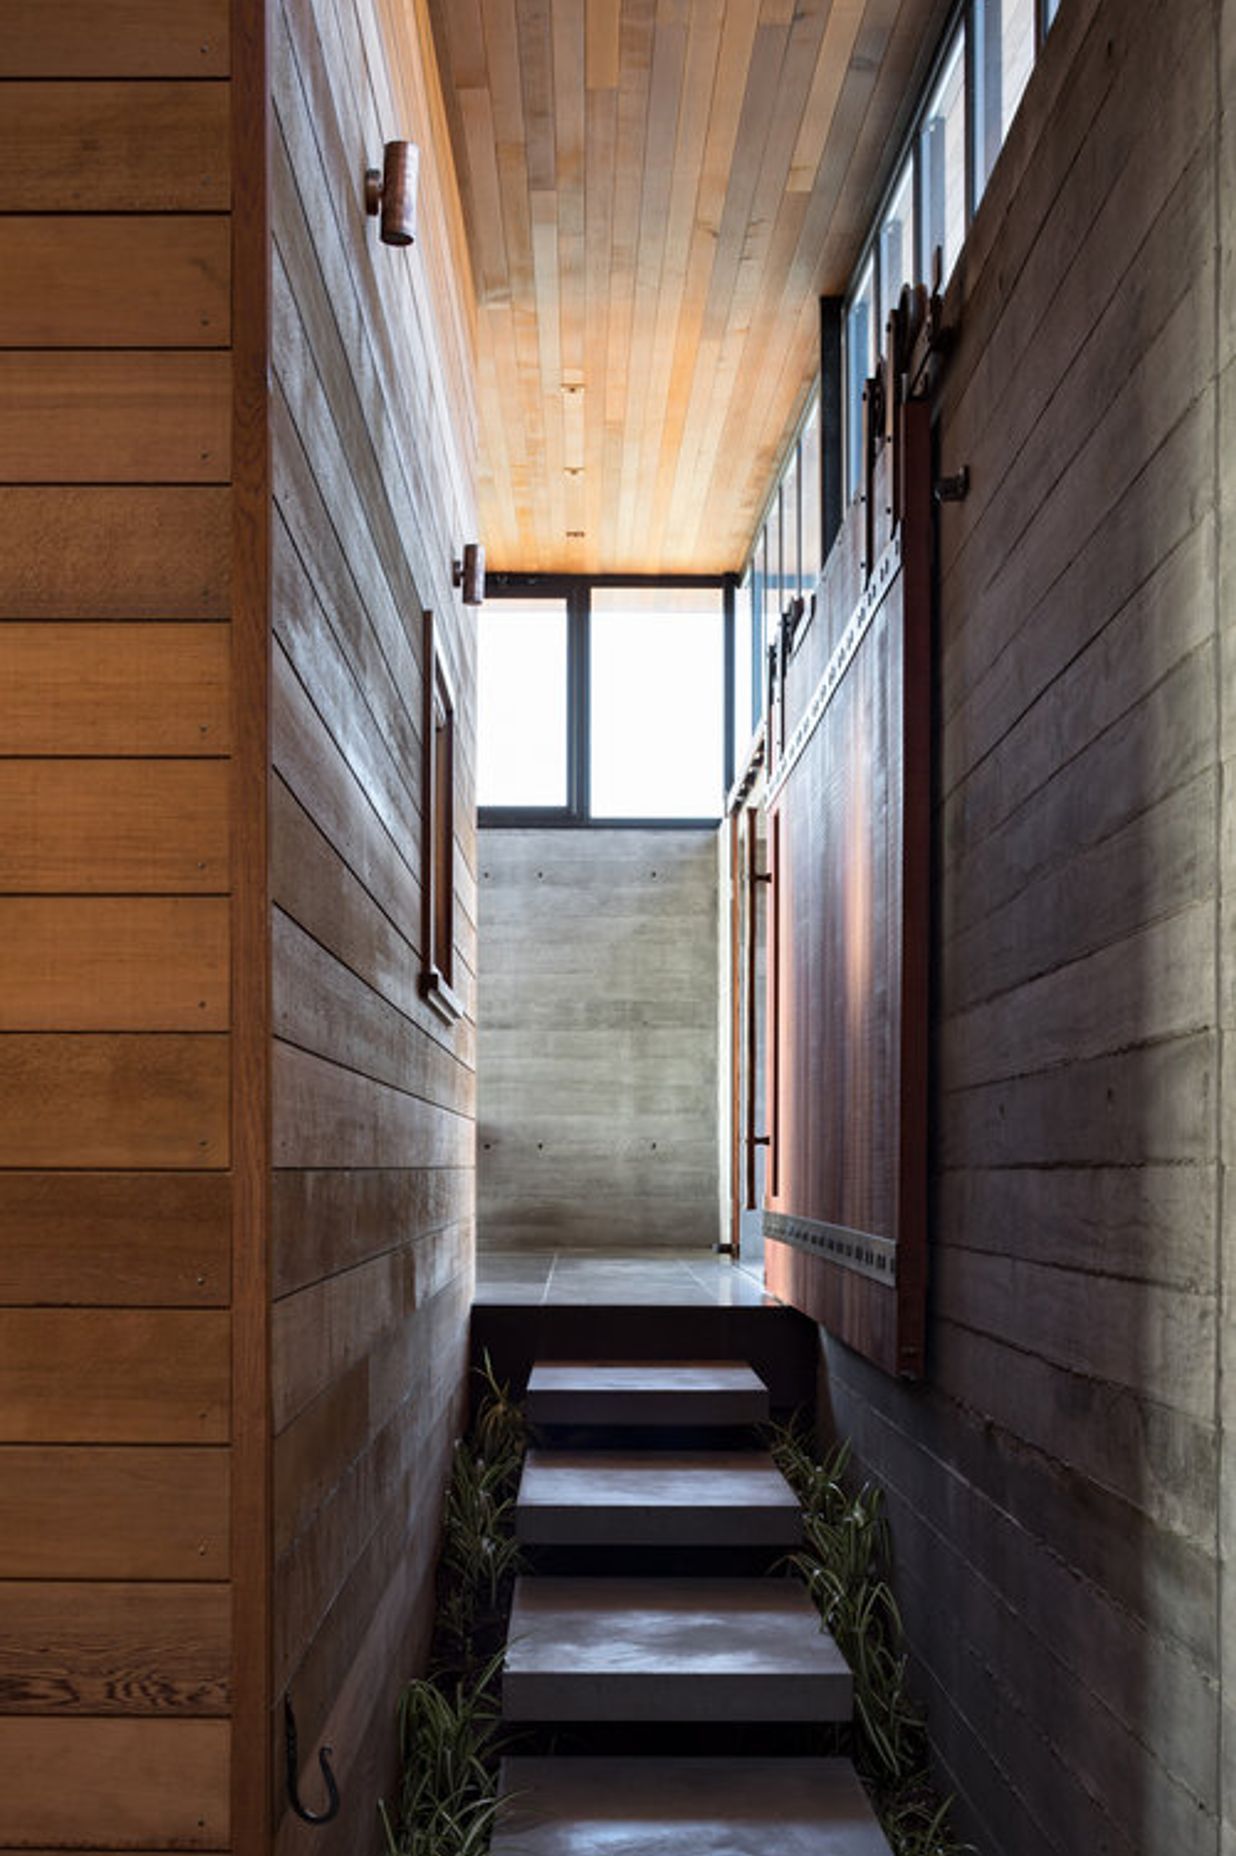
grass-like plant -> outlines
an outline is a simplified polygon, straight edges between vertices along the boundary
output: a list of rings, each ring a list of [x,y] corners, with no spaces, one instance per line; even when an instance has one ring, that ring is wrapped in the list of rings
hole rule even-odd
[[[850,1449],[844,1442],[820,1459],[803,1426],[774,1427],[771,1443],[773,1457],[798,1496],[803,1510],[804,1545],[788,1561],[805,1583],[826,1627],[850,1665],[854,1678],[855,1764],[867,1786],[895,1856],[964,1856],[972,1847],[957,1840],[949,1825],[951,1800],[941,1799],[931,1782],[925,1716],[909,1695],[903,1624],[887,1575],[891,1555],[882,1492],[868,1482],[852,1488]]]
[[[503,1620],[504,1600],[521,1558],[513,1527],[514,1494],[507,1491],[508,1469],[504,1462],[487,1462],[472,1442],[463,1439],[456,1445],[445,1501],[443,1546],[438,1571],[438,1598],[434,1660],[441,1671],[461,1673],[474,1666],[488,1648],[493,1629]]]
[[[529,1425],[523,1405],[512,1397],[508,1385],[497,1378],[487,1349],[477,1371],[483,1387],[473,1428],[477,1449],[487,1462],[505,1467],[510,1494],[516,1491],[523,1460],[529,1440]]]
[[[497,1807],[498,1766],[501,1753],[499,1683],[511,1595],[521,1556],[514,1529],[514,1507],[527,1436],[525,1416],[486,1358],[480,1371],[483,1387],[471,1429],[455,1446],[444,1504],[443,1541],[437,1572],[437,1606],[429,1675],[410,1682],[400,1696],[398,1719],[402,1778],[395,1812],[379,1806],[389,1856],[485,1856]]]
[[[407,1684],[397,1707],[402,1771],[397,1830],[384,1804],[379,1805],[389,1856],[484,1856],[497,1806],[494,1771],[500,1714],[494,1687],[502,1652],[469,1679],[459,1679],[449,1688],[428,1677]]]
[[[478,1372],[483,1386],[470,1433],[456,1444],[445,1499],[442,1548],[438,1571],[438,1592],[433,1667],[446,1678],[466,1676],[490,1658],[501,1644],[513,1586],[521,1555],[514,1528],[514,1510],[528,1430],[523,1412],[505,1384],[498,1381],[487,1354]]]

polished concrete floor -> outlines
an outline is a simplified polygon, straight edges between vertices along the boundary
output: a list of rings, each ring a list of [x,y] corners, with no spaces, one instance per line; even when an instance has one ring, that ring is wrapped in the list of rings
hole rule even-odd
[[[673,1307],[755,1307],[776,1304],[757,1274],[725,1257],[708,1252],[624,1251],[621,1255],[561,1250],[539,1252],[478,1250],[475,1303],[490,1305],[639,1305]]]

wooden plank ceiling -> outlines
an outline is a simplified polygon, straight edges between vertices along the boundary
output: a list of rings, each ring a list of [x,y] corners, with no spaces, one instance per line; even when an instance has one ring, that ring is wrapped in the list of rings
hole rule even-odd
[[[465,210],[478,300],[482,535],[492,568],[532,571],[703,573],[739,567],[817,368],[817,296],[843,290],[884,178],[890,150],[950,0],[430,0]]]

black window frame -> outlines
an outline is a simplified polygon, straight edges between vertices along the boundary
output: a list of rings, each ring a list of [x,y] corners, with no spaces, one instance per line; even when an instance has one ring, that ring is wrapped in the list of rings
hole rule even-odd
[[[978,186],[975,111],[976,0],[957,0],[944,22],[933,58],[926,72],[913,113],[897,147],[895,159],[871,227],[860,248],[840,303],[843,347],[841,409],[844,507],[848,509],[862,493],[862,484],[850,485],[851,422],[855,415],[850,392],[849,315],[869,259],[873,262],[872,304],[878,305],[882,298],[882,270],[881,227],[898,178],[908,155],[912,163],[917,267],[923,281],[929,281],[934,256],[927,246],[926,181],[921,140],[929,103],[949,57],[958,32],[964,32],[965,113],[964,138],[964,228],[961,255],[991,174]],[[1034,66],[1038,61],[1065,0],[1047,0],[1034,0]]]
[[[884,296],[884,222],[898,182],[909,162],[915,237],[914,268],[923,281],[929,281],[933,260],[926,250],[926,184],[921,135],[930,101],[960,31],[965,34],[964,81],[965,101],[963,199],[964,227],[962,251],[986,186],[977,188],[974,61],[978,41],[975,29],[976,0],[956,0],[946,19],[905,129],[896,146],[896,159],[843,294],[821,297],[819,397],[820,488],[822,504],[821,553],[825,567],[847,511],[863,494],[862,471],[851,486],[852,423],[856,413],[851,394],[850,314],[869,259],[872,265],[872,318],[876,316]],[[811,393],[794,439],[783,455],[756,527],[742,573],[749,578],[753,620],[753,726],[760,726],[766,706],[766,662],[760,642],[765,630],[768,569],[767,546],[768,520],[795,452],[800,449]],[[1034,0],[1034,65],[1038,61],[1065,0]],[[801,524],[802,475],[800,454],[798,476]],[[809,600],[811,589],[804,583],[801,595]],[[877,344],[883,333],[877,325]]]
[[[739,575],[735,573],[704,575],[607,575],[529,574],[490,571],[486,577],[486,605],[507,599],[558,598],[565,600],[567,620],[567,706],[565,752],[567,759],[567,802],[563,807],[478,806],[477,821],[481,829],[660,830],[714,830],[722,821],[725,798],[733,781],[735,753],[735,606]],[[716,814],[705,817],[594,817],[591,812],[591,688],[590,627],[592,590],[621,588],[681,590],[716,589],[722,593],[723,655],[723,761]]]

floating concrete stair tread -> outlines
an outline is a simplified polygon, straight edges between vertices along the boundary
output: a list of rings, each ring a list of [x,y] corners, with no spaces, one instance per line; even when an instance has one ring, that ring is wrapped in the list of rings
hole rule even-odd
[[[508,1758],[502,1772],[503,1805],[491,1847],[491,1856],[890,1856],[889,1847],[850,1763],[841,1759],[761,1758],[547,1758]]]
[[[503,1682],[503,1716],[512,1721],[848,1721],[852,1715],[852,1680],[848,1667],[803,1588],[791,1579],[522,1578],[516,1583]]]
[[[527,1543],[544,1545],[739,1546],[795,1545],[801,1540],[801,1516],[794,1492],[766,1452],[681,1452],[533,1451],[527,1454],[516,1505],[516,1534]]]
[[[677,1425],[720,1426],[751,1424],[768,1420],[769,1402],[767,1387],[747,1363],[734,1361],[650,1362],[546,1361],[534,1365],[527,1386],[527,1410],[533,1422],[551,1424]]]

